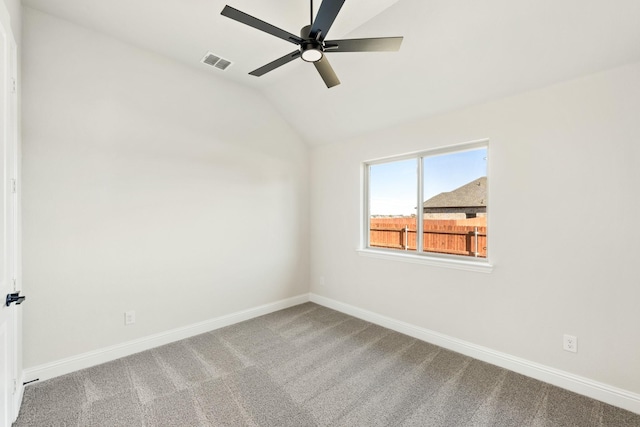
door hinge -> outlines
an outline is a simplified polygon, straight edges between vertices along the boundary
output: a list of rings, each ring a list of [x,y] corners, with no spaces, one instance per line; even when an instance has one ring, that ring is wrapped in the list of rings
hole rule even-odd
[[[12,179],[11,187],[12,186],[11,190],[14,195],[17,191],[17,184],[16,179]]]
[[[17,379],[14,379],[13,382],[13,393],[15,394],[17,392],[18,384]]]
[[[12,78],[11,91],[12,93],[16,93],[17,91],[17,82],[15,78]]]

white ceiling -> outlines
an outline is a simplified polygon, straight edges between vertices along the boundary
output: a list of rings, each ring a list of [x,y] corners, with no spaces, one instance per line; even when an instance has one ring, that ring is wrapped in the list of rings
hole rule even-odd
[[[640,60],[640,0],[347,0],[327,38],[405,36],[400,53],[335,53],[326,55],[343,84],[327,90],[313,66],[297,60],[258,78],[247,73],[294,50],[296,46],[222,16],[220,12],[226,4],[295,34],[309,21],[309,1],[303,0],[22,0],[23,4],[113,36],[123,41],[161,54],[209,73],[213,79],[226,78],[261,91],[308,143],[315,144],[337,142],[354,135],[415,118],[435,114],[494,99]],[[208,50],[234,62],[224,73],[199,63]],[[318,9],[320,0],[313,4]]]

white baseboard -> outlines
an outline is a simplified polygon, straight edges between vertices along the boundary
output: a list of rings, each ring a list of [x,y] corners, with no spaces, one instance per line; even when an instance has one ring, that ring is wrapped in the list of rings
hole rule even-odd
[[[23,376],[26,382],[38,379],[42,381],[104,363],[173,342],[211,331],[290,307],[304,303],[309,301],[309,294],[303,294],[298,296],[255,307],[194,324],[108,347],[96,350],[59,360],[23,370]]]
[[[110,361],[203,333],[207,332],[310,301],[410,336],[474,358],[577,393],[640,414],[640,395],[635,393],[589,379],[461,340],[328,298],[313,293],[305,294],[256,307],[139,339],[78,355],[23,370],[24,381],[45,380]]]
[[[477,359],[574,392],[636,413],[640,414],[640,395],[632,392],[553,368],[461,340],[433,331],[400,321],[366,310],[315,294],[311,293],[308,298],[315,303],[370,322],[404,334]]]

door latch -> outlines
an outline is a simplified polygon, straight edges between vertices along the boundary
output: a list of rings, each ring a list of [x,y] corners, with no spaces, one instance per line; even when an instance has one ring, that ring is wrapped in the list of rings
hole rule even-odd
[[[17,292],[13,293],[7,294],[6,299],[6,306],[10,306],[11,303],[16,303],[16,305],[18,305],[22,303],[26,298],[25,296],[19,296],[20,292]]]

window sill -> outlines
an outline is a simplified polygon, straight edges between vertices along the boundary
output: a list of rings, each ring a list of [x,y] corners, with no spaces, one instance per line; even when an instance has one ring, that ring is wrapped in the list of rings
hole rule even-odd
[[[367,248],[368,249],[357,249],[358,255],[363,256],[389,260],[413,263],[432,266],[487,273],[491,273],[494,267],[485,260],[478,261],[474,260],[459,259],[439,257],[396,251],[391,251],[379,250]]]

